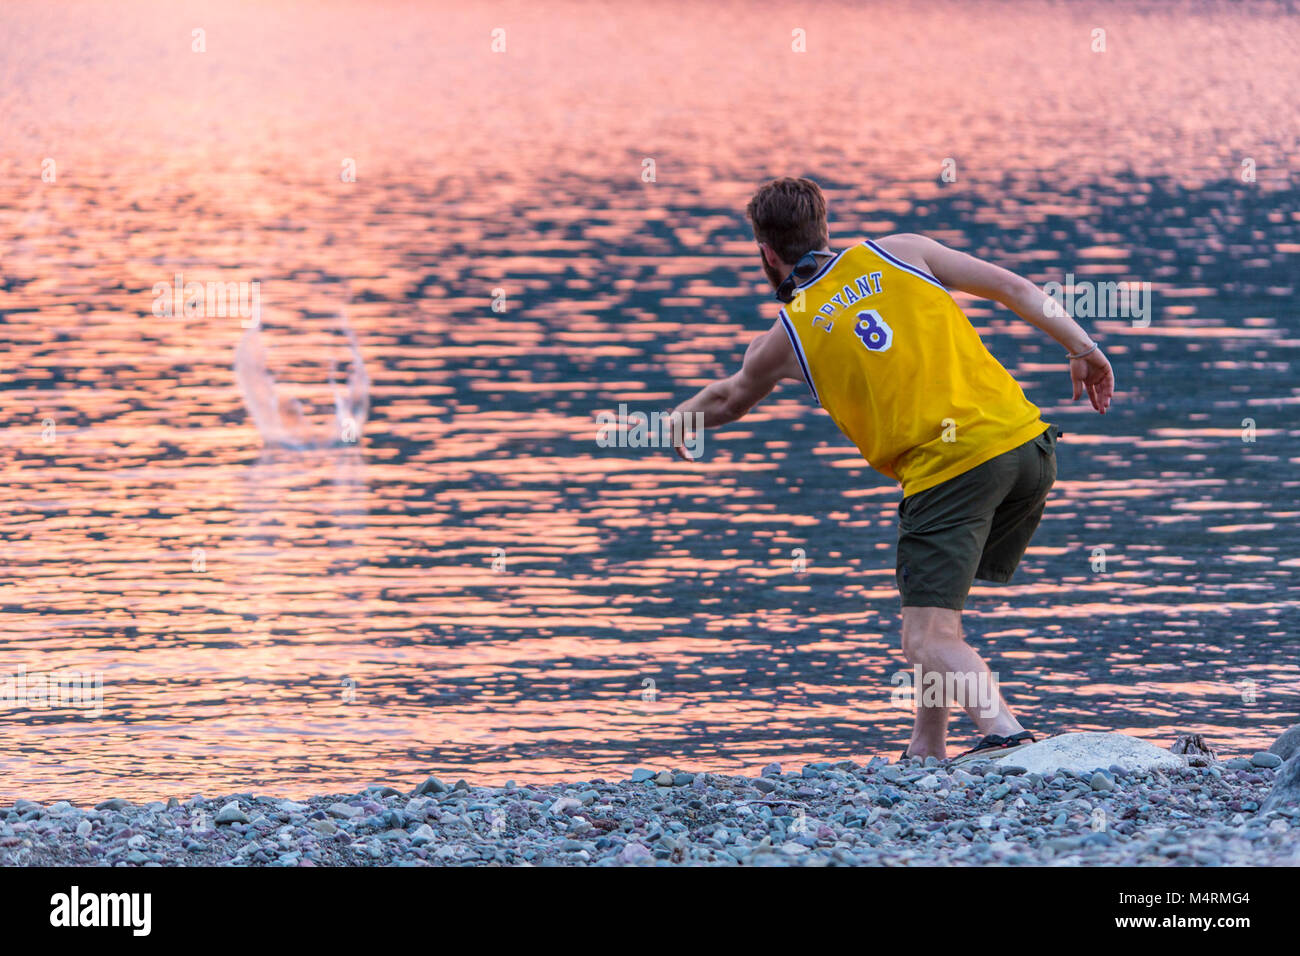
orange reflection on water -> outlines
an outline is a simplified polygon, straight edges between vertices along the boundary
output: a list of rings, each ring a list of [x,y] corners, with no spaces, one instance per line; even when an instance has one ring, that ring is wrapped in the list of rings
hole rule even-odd
[[[103,674],[103,713],[4,702],[3,796],[48,799],[266,790],[296,796],[437,772],[479,780],[613,776],[639,764],[730,770],[895,752],[911,716],[890,702],[890,677],[901,669],[893,549],[898,491],[873,472],[790,382],[734,429],[708,435],[705,461],[685,466],[665,450],[597,447],[597,412],[660,409],[731,370],[774,313],[741,212],[755,182],[785,172],[815,175],[830,195],[833,243],[894,230],[923,231],[1044,281],[1150,281],[1154,308],[1149,326],[1111,315],[1090,321],[1118,368],[1119,400],[1104,421],[1070,402],[1058,348],[996,306],[959,297],[994,351],[1065,434],[1059,479],[1041,529],[1012,585],[974,587],[966,627],[1036,727],[1123,730],[1161,741],[1191,728],[1247,750],[1295,720],[1297,572],[1294,539],[1294,289],[1300,236],[1294,22],[1269,5],[1154,11],[1105,6],[1109,50],[1089,50],[1096,13],[1050,4],[664,4],[592,10],[582,3],[405,7],[144,3],[7,6],[0,15],[0,320],[7,349],[0,456],[0,672]],[[371,377],[370,417],[357,450],[263,454],[231,372],[239,318],[153,315],[154,287],[179,272],[199,281],[257,282],[284,392],[329,412],[330,322],[345,314]],[[807,30],[808,53],[792,53],[787,22]],[[505,24],[509,52],[491,53],[490,29]],[[206,24],[208,51],[190,51],[193,24]],[[1258,171],[1248,193],[1238,174],[1246,154]],[[955,183],[938,179],[946,157],[958,164]]]

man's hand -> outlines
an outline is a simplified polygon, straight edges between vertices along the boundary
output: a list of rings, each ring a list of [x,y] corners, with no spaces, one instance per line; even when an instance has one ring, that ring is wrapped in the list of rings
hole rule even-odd
[[[1114,391],[1114,377],[1111,365],[1099,348],[1084,356],[1070,360],[1070,374],[1073,386],[1072,400],[1077,401],[1085,390],[1094,408],[1100,413],[1105,414]]]
[[[667,420],[672,448],[679,458],[687,462],[693,462],[699,459],[691,457],[687,451],[685,445],[686,436],[683,431],[687,420],[684,414],[678,411],[669,414]]]

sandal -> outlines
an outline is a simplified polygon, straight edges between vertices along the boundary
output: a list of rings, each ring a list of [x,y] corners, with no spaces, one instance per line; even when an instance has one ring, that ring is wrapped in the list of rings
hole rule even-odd
[[[1022,746],[1034,743],[1035,739],[1027,730],[1007,737],[994,734],[985,736],[975,747],[952,758],[952,764],[971,762],[978,759],[995,759],[1009,752]]]

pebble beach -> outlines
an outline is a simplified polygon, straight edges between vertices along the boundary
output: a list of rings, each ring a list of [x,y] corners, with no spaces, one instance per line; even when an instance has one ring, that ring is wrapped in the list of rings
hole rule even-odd
[[[45,805],[23,800],[0,806],[0,865],[141,866],[516,866],[1139,865],[1143,866],[1290,865],[1300,864],[1300,805],[1260,811],[1282,761],[1273,753],[1263,753],[1197,766],[1136,772],[1117,766],[1085,772],[1031,773],[1007,760],[954,766],[938,759],[816,763],[792,771],[773,764],[754,777],[639,768],[628,780],[481,787],[431,776],[412,790],[376,785],[354,794],[313,797],[302,802],[252,794],[135,804],[116,798],[85,808],[63,801]]]

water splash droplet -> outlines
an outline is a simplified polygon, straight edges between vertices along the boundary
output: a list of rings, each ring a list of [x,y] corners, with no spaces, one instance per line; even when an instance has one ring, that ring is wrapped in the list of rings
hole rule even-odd
[[[246,330],[236,349],[234,368],[247,410],[267,447],[304,449],[358,444],[368,415],[370,382],[355,334],[344,312],[339,312],[336,326],[323,336],[305,320],[291,329],[274,330],[263,322]]]

